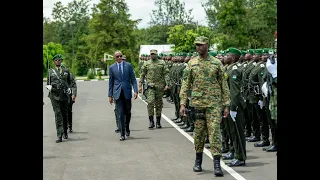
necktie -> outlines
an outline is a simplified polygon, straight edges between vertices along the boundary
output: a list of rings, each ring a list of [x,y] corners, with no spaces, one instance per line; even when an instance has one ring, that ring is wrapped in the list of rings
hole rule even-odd
[[[122,76],[122,68],[120,63],[119,66],[119,74],[120,72]]]

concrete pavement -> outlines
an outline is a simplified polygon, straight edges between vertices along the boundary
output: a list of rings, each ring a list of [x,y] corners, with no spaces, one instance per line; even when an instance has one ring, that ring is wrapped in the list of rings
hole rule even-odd
[[[182,134],[164,119],[166,117],[171,118],[174,114],[174,106],[164,101],[165,105],[163,110],[162,129],[148,130],[148,122],[146,104],[139,99],[133,101],[131,127],[131,136],[123,142],[119,142],[119,134],[114,132],[115,127],[114,106],[109,104],[107,95],[108,91],[108,81],[84,81],[77,83],[78,87],[78,97],[73,108],[73,126],[74,132],[69,134],[69,139],[57,144],[55,143],[56,135],[53,110],[45,88],[45,83],[43,84],[44,98],[45,105],[43,106],[44,110],[43,118],[44,122],[43,133],[43,166],[45,180],[92,180],[115,180],[120,179],[124,180],[128,179],[133,180],[156,179],[166,180],[183,179],[187,180],[202,179],[211,179],[216,178],[213,174],[213,162],[208,156],[204,155],[203,166],[204,172],[196,173],[192,171],[195,158],[194,146],[191,141]],[[229,171],[224,170],[225,176],[218,179],[245,179],[276,180],[276,158],[275,153],[267,153],[258,148],[253,147],[253,143],[247,143],[247,152],[248,158],[246,167],[237,167],[228,169]],[[234,172],[232,177],[228,172]]]

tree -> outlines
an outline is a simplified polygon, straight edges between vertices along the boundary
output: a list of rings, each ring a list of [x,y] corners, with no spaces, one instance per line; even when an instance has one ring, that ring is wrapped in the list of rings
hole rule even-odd
[[[154,25],[171,26],[179,24],[185,24],[194,23],[193,21],[193,17],[191,16],[192,10],[193,9],[189,9],[187,12],[185,8],[185,2],[181,3],[180,0],[156,0],[154,4],[158,8],[152,11],[151,17],[151,21],[148,23],[152,26]]]
[[[84,38],[90,49],[90,56],[94,62],[99,61],[99,57],[103,57],[103,53],[113,54],[115,50],[120,50],[126,53],[127,59],[132,60],[137,52],[135,51],[136,43],[136,38],[134,35],[134,30],[137,24],[141,20],[131,20],[130,17],[131,15],[127,13],[129,11],[126,3],[122,0],[101,0],[99,4],[95,5],[92,9],[92,19],[90,19],[89,26],[90,34]],[[97,53],[96,56],[93,54]],[[99,46],[95,45],[99,44]]]
[[[79,65],[84,63],[80,63],[77,61],[81,61],[84,59],[75,59],[78,58],[83,57],[83,52],[78,48],[86,45],[82,37],[89,33],[88,26],[89,18],[90,20],[89,13],[89,4],[90,0],[74,0],[65,6],[59,1],[55,3],[53,8],[52,13],[53,20],[56,25],[56,29],[55,30],[59,38],[59,43],[62,44],[65,49],[66,63],[70,68],[71,66],[72,71],[79,71],[76,68],[85,68],[83,67],[79,67]],[[75,56],[72,60],[72,31],[74,36],[73,40]],[[74,21],[75,23],[74,25],[70,25],[70,21]],[[72,64],[78,64],[77,65],[75,69]]]
[[[277,27],[276,22],[277,19],[276,14],[277,11],[276,6],[276,0],[231,0],[227,1],[223,0],[208,0],[207,3],[202,4],[207,15],[211,29],[216,32],[214,36],[215,41],[219,41],[218,49],[225,49],[232,46],[242,49],[249,48],[257,48],[270,47],[273,43],[274,39],[273,35]]]
[[[168,29],[170,29],[171,30],[167,33],[169,34],[168,42],[172,44],[175,44],[174,48],[174,52],[193,52],[197,49],[195,49],[194,41],[196,37],[201,36],[206,36],[209,38],[212,36],[208,27],[200,26],[197,29],[194,25],[193,29],[188,25],[177,25]]]
[[[49,63],[49,68],[51,68],[55,66],[52,59],[53,59],[54,56],[58,54],[64,54],[64,51],[62,45],[57,43],[56,43],[51,42],[46,45],[43,45],[43,77],[45,77],[47,76],[48,68],[48,61]]]

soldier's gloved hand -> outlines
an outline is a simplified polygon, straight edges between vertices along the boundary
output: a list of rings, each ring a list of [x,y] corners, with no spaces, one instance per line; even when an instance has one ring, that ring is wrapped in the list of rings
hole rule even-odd
[[[263,101],[259,100],[258,102],[258,106],[259,105],[261,109],[265,106],[264,105]]]
[[[67,90],[68,95],[69,94],[71,94],[71,89],[69,87]]]
[[[237,116],[237,111],[231,111],[230,109],[230,115],[233,121],[235,122],[236,114]]]
[[[271,73],[273,78],[276,78],[277,76],[277,61],[276,59],[274,64],[271,63],[270,59],[268,59],[266,65],[268,72]]]
[[[262,86],[261,88],[263,97],[267,97],[268,96],[268,92],[267,83],[266,81]]]

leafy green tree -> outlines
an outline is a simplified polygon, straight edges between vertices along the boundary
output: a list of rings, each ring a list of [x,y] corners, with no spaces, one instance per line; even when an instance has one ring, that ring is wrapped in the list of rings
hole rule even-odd
[[[62,45],[57,43],[56,43],[51,42],[46,45],[43,45],[43,77],[45,77],[47,76],[48,68],[48,61],[49,63],[49,68],[51,68],[55,66],[53,60],[52,60],[55,55],[60,54],[64,54],[64,51]]]

